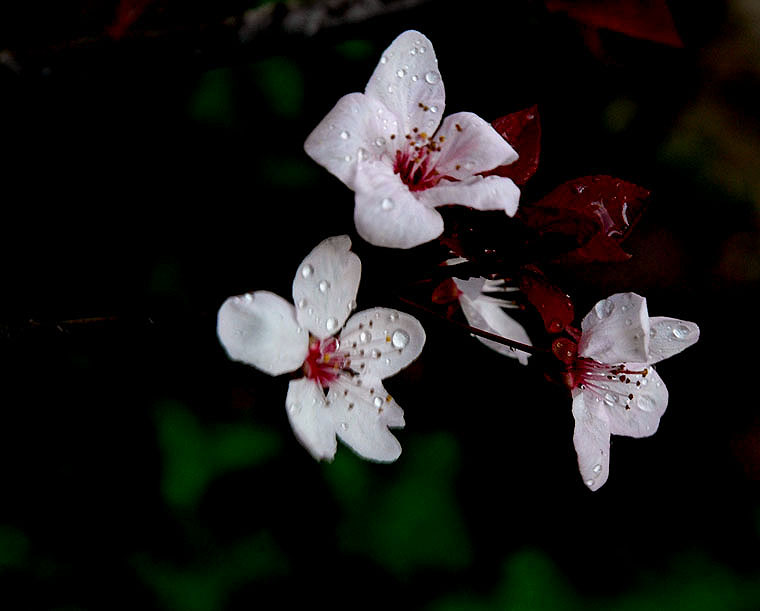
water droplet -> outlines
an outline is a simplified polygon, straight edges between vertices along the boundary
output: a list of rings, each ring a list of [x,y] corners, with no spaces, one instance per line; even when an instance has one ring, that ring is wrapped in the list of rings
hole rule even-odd
[[[346,140],[350,138],[350,134],[348,131],[344,130],[340,132],[340,138],[344,140]]]
[[[606,393],[604,396],[604,403],[609,406],[613,406],[617,401],[618,399],[617,395],[614,395],[610,393]]]
[[[318,287],[320,291],[320,292],[325,293],[330,287],[330,283],[326,280],[321,280],[319,283]]]
[[[409,50],[410,55],[415,56],[417,53],[418,52],[417,49],[413,47],[410,51]]]
[[[335,317],[331,317],[327,319],[326,324],[326,328],[328,332],[333,332],[337,330],[338,328],[338,321]]]
[[[314,270],[314,268],[309,264],[307,264],[302,267],[301,271],[302,277],[307,278],[311,276]]]
[[[397,70],[396,75],[397,77],[402,78],[406,75],[406,71],[402,69],[398,69],[400,70]]]
[[[594,482],[594,481],[590,479],[585,481],[585,484],[589,487],[593,486]]]
[[[342,422],[340,425],[342,430],[346,431],[349,427],[348,423],[346,422]]]
[[[472,170],[473,169],[475,165],[474,162],[470,161],[467,161],[464,165],[465,169],[470,170]]]
[[[655,338],[655,337],[657,334],[657,332],[655,328],[651,328],[650,331],[650,338]]]
[[[357,157],[359,161],[363,161],[367,159],[369,155],[366,149],[362,148],[359,148],[357,152]]]
[[[382,398],[376,396],[373,402],[375,407],[378,408],[382,407],[383,403],[383,402]]]
[[[307,311],[307,312],[309,316],[313,316],[314,314],[314,309],[313,307],[309,307]]]
[[[352,158],[350,155],[346,155],[344,158],[344,161],[348,163],[349,162],[351,162]]]
[[[413,82],[417,82],[419,78],[417,75],[413,75],[411,78],[411,79]]]
[[[420,54],[424,54],[426,52],[426,48],[424,47],[420,47],[419,46],[418,51]]]
[[[672,333],[677,339],[684,339],[690,335],[690,330],[685,324],[680,324],[673,328]]]
[[[429,107],[429,111],[432,113],[437,113],[438,111],[438,107],[434,105]]]
[[[299,410],[299,408],[298,404],[292,403],[288,405],[288,409],[289,413],[294,414]]]
[[[357,302],[354,300],[350,300],[347,305],[347,310],[350,312],[357,308]]]
[[[390,365],[391,364],[391,360],[390,358],[386,358],[385,357],[384,362],[386,365]]]
[[[600,473],[600,472],[602,468],[601,464],[596,464],[592,469],[592,471],[596,474]]]
[[[628,318],[625,321],[625,325],[627,326],[631,326],[632,324],[632,319]]]
[[[307,304],[307,300],[304,298],[300,298],[302,299],[299,299],[297,304],[299,309],[303,309]]]
[[[381,351],[375,348],[371,350],[371,356],[376,359],[380,358],[381,354],[382,354]]]
[[[440,76],[437,72],[433,71],[430,71],[425,74],[425,78],[426,82],[430,84],[434,84],[438,82],[440,80]]]
[[[360,342],[365,344],[371,341],[372,337],[371,333],[367,331],[362,331],[359,336]]]
[[[392,343],[395,348],[400,349],[404,348],[410,342],[410,337],[408,333],[401,329],[399,329],[393,332],[392,339]]]
[[[640,409],[647,412],[651,412],[655,410],[656,406],[655,402],[649,397],[645,395],[638,396],[637,404]]]
[[[386,140],[384,138],[380,137],[375,140],[375,144],[377,147],[381,147],[385,145],[386,144]]]
[[[388,58],[384,55],[383,55],[380,60],[381,65],[382,64],[386,64],[388,60]]]
[[[391,210],[394,206],[394,201],[390,198],[385,197],[381,202],[381,208],[386,211]]]
[[[393,88],[390,84],[387,88],[387,90],[389,93],[393,93]]]
[[[603,319],[610,316],[614,309],[614,304],[610,299],[605,299],[597,303],[595,307],[595,311],[599,319]]]
[[[392,322],[396,321],[399,317],[399,313],[394,311],[390,313],[388,319]]]

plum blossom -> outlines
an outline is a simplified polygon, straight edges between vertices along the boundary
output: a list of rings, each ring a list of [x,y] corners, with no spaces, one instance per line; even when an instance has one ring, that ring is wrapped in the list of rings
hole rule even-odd
[[[461,112],[449,116],[441,122],[445,104],[444,88],[432,43],[418,31],[405,31],[385,50],[363,93],[352,93],[342,97],[305,141],[305,152],[355,192],[354,220],[358,233],[373,245],[400,248],[410,248],[439,237],[443,230],[443,219],[434,207],[449,204],[459,204],[482,210],[504,210],[510,217],[516,213],[520,191],[510,179],[497,176],[482,177],[481,173],[516,160],[518,155],[490,124],[473,113]]]
[[[503,281],[491,280],[481,277],[465,279],[452,278],[458,291],[459,303],[468,322],[472,327],[490,332],[527,345],[532,345],[530,339],[522,325],[504,312],[503,308],[513,308],[518,307],[511,301],[485,293],[508,292],[511,288],[503,286]],[[476,336],[483,344],[496,351],[507,356],[518,359],[521,364],[527,365],[529,353],[512,348],[489,339]]]
[[[231,359],[249,364],[270,375],[277,375],[302,369],[303,377],[290,381],[286,401],[287,414],[296,437],[316,459],[333,459],[337,448],[336,435],[359,455],[370,460],[388,462],[395,460],[401,454],[401,446],[388,427],[404,427],[403,411],[380,382],[410,364],[420,353],[425,341],[425,331],[414,317],[391,309],[375,308],[352,314],[361,274],[361,261],[350,249],[350,237],[343,235],[324,240],[301,262],[292,285],[293,304],[272,292],[258,291],[228,298],[219,310],[217,330],[219,338]]]
[[[583,320],[577,354],[568,370],[568,383],[573,397],[572,410],[575,422],[573,439],[581,475],[586,485],[592,490],[598,490],[608,479],[610,434],[645,438],[655,433],[668,402],[668,390],[652,365],[693,345],[699,339],[699,328],[695,323],[667,317],[649,317],[645,298],[633,293],[618,293],[598,302]]]

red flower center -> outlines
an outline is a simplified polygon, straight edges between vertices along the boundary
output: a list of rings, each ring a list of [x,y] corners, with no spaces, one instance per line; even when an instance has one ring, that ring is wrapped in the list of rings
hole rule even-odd
[[[321,341],[313,336],[310,340],[309,351],[303,365],[303,370],[306,377],[316,381],[323,387],[328,387],[340,374],[343,370],[345,357],[344,354],[338,352],[340,344],[337,338],[333,337]]]
[[[413,192],[425,190],[435,186],[444,177],[437,172],[434,166],[433,153],[441,152],[441,145],[445,140],[442,135],[437,139],[431,138],[424,132],[420,132],[415,127],[412,134],[405,135],[407,142],[407,150],[397,150],[394,165],[394,173],[398,174],[403,183]]]

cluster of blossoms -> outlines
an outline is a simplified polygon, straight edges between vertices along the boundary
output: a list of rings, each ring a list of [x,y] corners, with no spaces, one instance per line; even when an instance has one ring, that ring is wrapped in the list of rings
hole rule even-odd
[[[502,211],[510,218],[518,213],[519,187],[533,172],[506,140],[536,123],[533,109],[502,118],[499,130],[473,113],[460,112],[441,119],[445,105],[444,89],[431,41],[417,31],[402,33],[383,54],[363,93],[346,94],[306,139],[305,152],[355,192],[354,222],[359,236],[377,246],[408,249],[441,237],[445,220],[435,207],[456,204],[480,211]],[[410,314],[379,307],[354,313],[362,266],[347,235],[325,239],[301,262],[292,284],[293,303],[265,290],[228,298],[218,313],[218,335],[229,356],[274,376],[300,370],[304,376],[289,383],[285,405],[294,434],[316,459],[333,459],[339,438],[363,458],[387,463],[398,458],[402,447],[389,429],[404,426],[403,411],[381,383],[419,357],[426,339],[422,325]],[[547,332],[556,336],[549,349],[571,394],[575,429],[573,438],[582,479],[590,489],[597,490],[608,478],[610,435],[645,437],[655,432],[668,401],[667,389],[652,365],[697,342],[699,330],[695,323],[648,315],[646,300],[635,293],[619,293],[599,302],[583,319],[579,330],[572,327],[573,303],[532,265],[521,267],[516,277],[457,273],[457,264],[473,262],[456,233],[440,241],[457,257],[445,262],[452,271],[446,294],[459,306],[473,334],[487,346],[526,365],[534,349],[526,329],[505,311],[526,307],[515,295],[521,293],[543,316]],[[619,190],[623,182],[607,177],[593,177],[586,182],[569,182],[522,214],[522,224],[543,236],[547,231],[566,236],[582,226],[597,226],[569,256],[579,261],[605,250],[620,258],[628,257],[618,245],[634,206],[617,191],[608,207],[599,192],[609,188]],[[540,219],[551,213],[550,231]]]

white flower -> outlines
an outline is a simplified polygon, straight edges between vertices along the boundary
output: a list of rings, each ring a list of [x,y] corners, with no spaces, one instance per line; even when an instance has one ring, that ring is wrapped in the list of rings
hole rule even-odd
[[[655,433],[668,402],[668,390],[652,365],[679,352],[695,343],[699,337],[699,327],[694,323],[666,317],[649,317],[645,299],[634,293],[619,293],[599,302],[583,320],[577,358],[570,369],[573,402],[572,411],[575,421],[574,440],[581,476],[590,490],[597,490],[608,478],[610,434],[634,437],[646,437]]]
[[[452,278],[459,292],[458,299],[463,312],[469,324],[477,329],[484,330],[527,345],[532,345],[528,336],[522,325],[506,314],[502,308],[510,308],[517,307],[511,301],[484,294],[484,292],[507,292],[509,288],[503,286],[503,282],[490,280],[480,277],[466,280]],[[526,352],[509,347],[492,340],[476,336],[483,344],[496,351],[507,356],[518,359],[521,364],[526,365],[530,355]]]
[[[230,358],[252,365],[273,376],[303,368],[304,377],[290,382],[286,402],[288,416],[296,436],[316,459],[333,459],[337,446],[336,435],[362,457],[377,461],[393,461],[401,454],[401,446],[387,427],[404,427],[403,411],[383,387],[381,380],[394,374],[417,358],[425,342],[425,332],[415,317],[386,308],[375,308],[352,315],[361,273],[361,261],[350,249],[351,242],[348,236],[336,236],[323,241],[304,259],[295,276],[292,292],[295,306],[272,292],[260,291],[228,298],[219,310],[217,333]]]
[[[385,247],[409,248],[434,239],[443,232],[443,219],[434,207],[449,204],[459,204],[482,210],[503,210],[511,216],[518,208],[519,190],[511,180],[497,176],[482,177],[477,174],[517,160],[517,154],[489,123],[472,113],[461,112],[449,116],[440,124],[445,104],[444,89],[432,43],[418,31],[407,31],[400,35],[383,54],[363,93],[353,93],[342,97],[304,143],[306,152],[356,193],[354,219],[358,233],[370,243]]]

